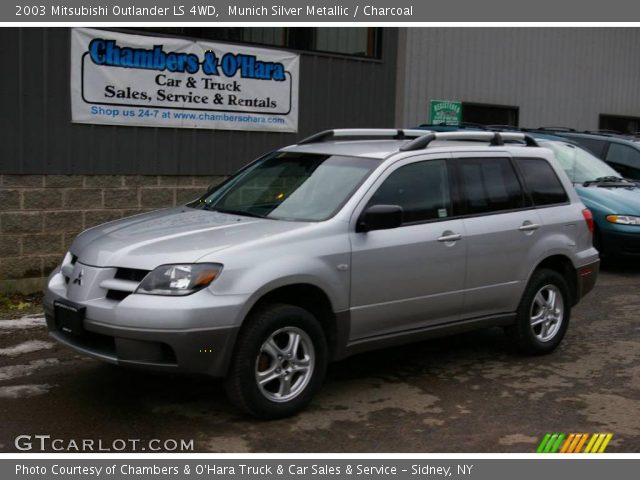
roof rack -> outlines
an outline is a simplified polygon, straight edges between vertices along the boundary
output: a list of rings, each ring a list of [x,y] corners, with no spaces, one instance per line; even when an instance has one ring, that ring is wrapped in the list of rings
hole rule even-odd
[[[520,127],[514,126],[512,125],[496,124],[494,125],[488,125],[487,124],[486,129],[494,131],[496,130],[505,131],[520,131],[524,130]]]
[[[568,132],[576,132],[576,130],[572,128],[559,126],[551,126],[547,127],[539,127],[535,130],[542,131],[549,131]]]
[[[624,135],[624,133],[619,131],[608,129],[599,129],[595,130],[586,130],[582,133],[595,134],[605,134],[620,135]]]
[[[602,136],[607,137],[624,136],[625,134],[619,132],[607,130],[585,130],[581,132],[578,133],[581,133]]]
[[[439,127],[456,127],[461,129],[470,128],[474,128],[484,130],[488,129],[485,125],[477,123],[471,122],[465,122],[453,123],[441,122],[439,123],[427,123],[418,125],[420,128]]]
[[[336,129],[332,130],[326,130],[310,136],[296,143],[299,145],[324,142],[333,139],[348,139],[369,138],[384,139],[403,140],[411,138],[416,138],[428,134],[428,130],[410,129]]]
[[[527,134],[521,133],[505,132],[487,132],[481,131],[475,132],[461,131],[459,132],[447,132],[429,133],[418,138],[401,147],[399,151],[412,151],[425,149],[433,140],[460,140],[489,141],[489,146],[503,146],[506,141],[522,141],[529,147],[535,147],[539,146],[533,137]]]

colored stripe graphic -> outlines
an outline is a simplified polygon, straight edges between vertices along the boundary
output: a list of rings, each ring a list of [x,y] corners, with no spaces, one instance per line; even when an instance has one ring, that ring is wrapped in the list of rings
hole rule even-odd
[[[572,453],[580,453],[581,450],[588,437],[588,434],[584,433],[585,434],[580,434],[582,435],[579,442],[578,443]]]
[[[560,451],[560,453],[567,453],[570,448],[570,446],[574,443],[576,435],[575,433],[571,433],[567,438]]]
[[[537,453],[603,453],[613,437],[613,433],[596,433],[592,434],[584,433],[546,433],[537,448]]]
[[[544,449],[551,435],[550,433],[547,433],[543,438],[537,449],[537,453],[543,453],[544,451]]]
[[[557,433],[553,433],[549,439],[547,443],[543,452],[544,453],[551,453],[551,450],[558,436],[558,434]]]
[[[603,453],[613,436],[613,434],[611,433],[607,433],[600,447],[600,448],[597,453]]]
[[[560,433],[555,443],[552,447],[549,453],[557,453],[558,450],[562,444],[562,443],[566,437],[566,434],[562,433]]]
[[[591,449],[594,445],[596,443],[597,439],[600,436],[597,434],[593,434],[589,440],[585,449],[583,453],[591,453]]]

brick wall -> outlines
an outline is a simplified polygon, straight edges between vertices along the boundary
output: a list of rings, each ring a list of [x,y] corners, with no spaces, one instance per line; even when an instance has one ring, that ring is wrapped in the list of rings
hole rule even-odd
[[[185,203],[201,195],[208,185],[220,183],[225,177],[197,176],[147,176],[37,175],[0,175],[0,292],[16,290],[26,292],[42,289],[44,279],[59,262],[75,236],[83,230],[102,223],[138,213]]]

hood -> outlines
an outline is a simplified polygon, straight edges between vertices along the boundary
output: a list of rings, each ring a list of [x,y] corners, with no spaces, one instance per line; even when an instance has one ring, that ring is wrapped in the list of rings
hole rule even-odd
[[[576,190],[578,194],[587,207],[601,210],[608,214],[617,214],[640,215],[640,188],[634,187],[625,188],[623,187],[605,187],[594,185],[587,186],[589,187],[576,186]]]
[[[103,267],[123,267],[150,270],[162,264],[173,263],[191,263],[206,255],[233,246],[265,237],[302,228],[306,223],[253,218],[183,207],[179,207],[134,216],[94,227],[80,234],[73,243],[70,250],[84,264]]]

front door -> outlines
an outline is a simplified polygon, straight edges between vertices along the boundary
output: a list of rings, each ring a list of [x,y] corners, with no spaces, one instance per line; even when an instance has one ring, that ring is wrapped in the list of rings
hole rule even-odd
[[[388,169],[369,192],[370,197],[361,204],[361,210],[374,205],[400,205],[404,211],[404,222],[399,228],[356,233],[354,227],[351,234],[352,254],[351,319],[351,341],[407,330],[423,328],[430,325],[457,320],[461,315],[466,256],[466,240],[462,220],[454,218],[450,192],[450,180],[448,160],[441,157],[402,161]]]

